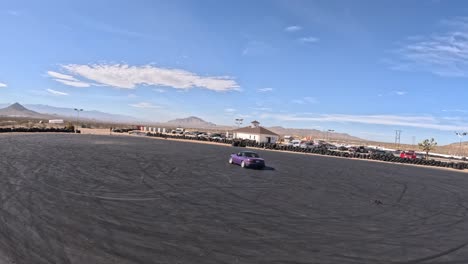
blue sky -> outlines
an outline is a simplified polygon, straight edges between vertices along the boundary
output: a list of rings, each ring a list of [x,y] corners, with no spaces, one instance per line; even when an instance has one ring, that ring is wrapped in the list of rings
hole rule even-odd
[[[216,1],[18,1],[0,1],[0,103],[46,104],[63,107],[74,107],[129,115],[154,121],[161,121],[194,115],[219,124],[233,124],[235,118],[256,119],[266,126],[280,125],[286,127],[332,129],[368,139],[393,141],[395,129],[402,130],[401,140],[410,144],[415,136],[417,141],[434,136],[441,144],[458,141],[454,131],[468,131],[468,86],[468,3],[461,1]]]

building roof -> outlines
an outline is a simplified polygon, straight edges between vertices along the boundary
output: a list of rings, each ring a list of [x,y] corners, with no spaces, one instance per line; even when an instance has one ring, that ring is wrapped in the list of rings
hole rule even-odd
[[[255,127],[247,126],[249,127],[245,127],[233,130],[233,132],[242,133],[255,134],[259,134],[257,135],[263,134],[279,136],[279,135],[261,126]]]

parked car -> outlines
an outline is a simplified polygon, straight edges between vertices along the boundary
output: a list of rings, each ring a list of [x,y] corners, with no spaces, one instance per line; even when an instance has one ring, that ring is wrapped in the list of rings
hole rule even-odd
[[[223,135],[222,135],[218,133],[214,133],[216,134],[211,134],[210,137],[211,139],[216,140],[222,140],[224,138]]]
[[[400,158],[411,159],[416,159],[417,157],[417,156],[415,152],[416,151],[402,151],[400,154]]]
[[[372,154],[383,155],[387,155],[392,156],[393,154],[391,152],[383,150],[378,149],[374,149],[369,152]]]
[[[343,151],[348,151],[348,148],[344,146],[340,146],[339,148],[338,146],[338,150]]]
[[[250,151],[242,151],[238,153],[230,155],[229,162],[231,164],[237,164],[241,166],[243,168],[256,168],[263,169],[265,166],[265,162],[257,153]]]
[[[350,152],[363,153],[368,153],[369,151],[366,147],[362,146],[357,146],[359,147],[350,147],[349,150]]]
[[[292,143],[292,146],[295,147],[300,147],[300,146],[302,142],[301,140],[293,140],[289,143]]]
[[[312,142],[302,142],[299,147],[305,149],[311,149],[315,147],[314,143]]]
[[[198,134],[197,132],[187,132],[183,135],[186,137],[191,138],[195,138],[199,135]]]
[[[207,133],[203,132],[202,132],[197,135],[199,139],[200,138],[208,138],[209,137]]]
[[[338,150],[338,149],[335,145],[329,144],[327,144],[326,147],[328,150]]]

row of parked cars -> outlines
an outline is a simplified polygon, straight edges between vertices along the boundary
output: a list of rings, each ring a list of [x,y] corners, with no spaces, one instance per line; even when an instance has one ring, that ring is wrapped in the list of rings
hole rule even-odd
[[[413,159],[422,158],[422,156],[411,150],[407,151],[403,151],[399,150],[393,151],[385,150],[363,146],[338,146],[325,142],[302,141],[300,140],[293,140],[288,142],[283,144],[283,145],[301,148],[303,149],[307,149],[324,148],[331,151],[343,151],[351,153],[362,153],[373,154],[386,155],[398,157],[408,159]]]
[[[181,133],[171,133],[174,134],[178,134],[187,138],[203,138],[215,140],[221,140],[226,138],[225,135],[218,133],[211,133],[196,131],[184,131]]]

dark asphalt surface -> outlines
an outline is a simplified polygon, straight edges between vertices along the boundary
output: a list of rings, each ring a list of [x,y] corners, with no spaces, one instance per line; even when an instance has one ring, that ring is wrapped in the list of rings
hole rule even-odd
[[[468,173],[347,159],[264,151],[257,151],[265,158],[270,170],[251,170],[227,164],[228,156],[238,148],[133,137],[78,135],[0,135],[0,263],[38,264],[47,263],[69,264],[100,263],[357,263],[468,263]]]

